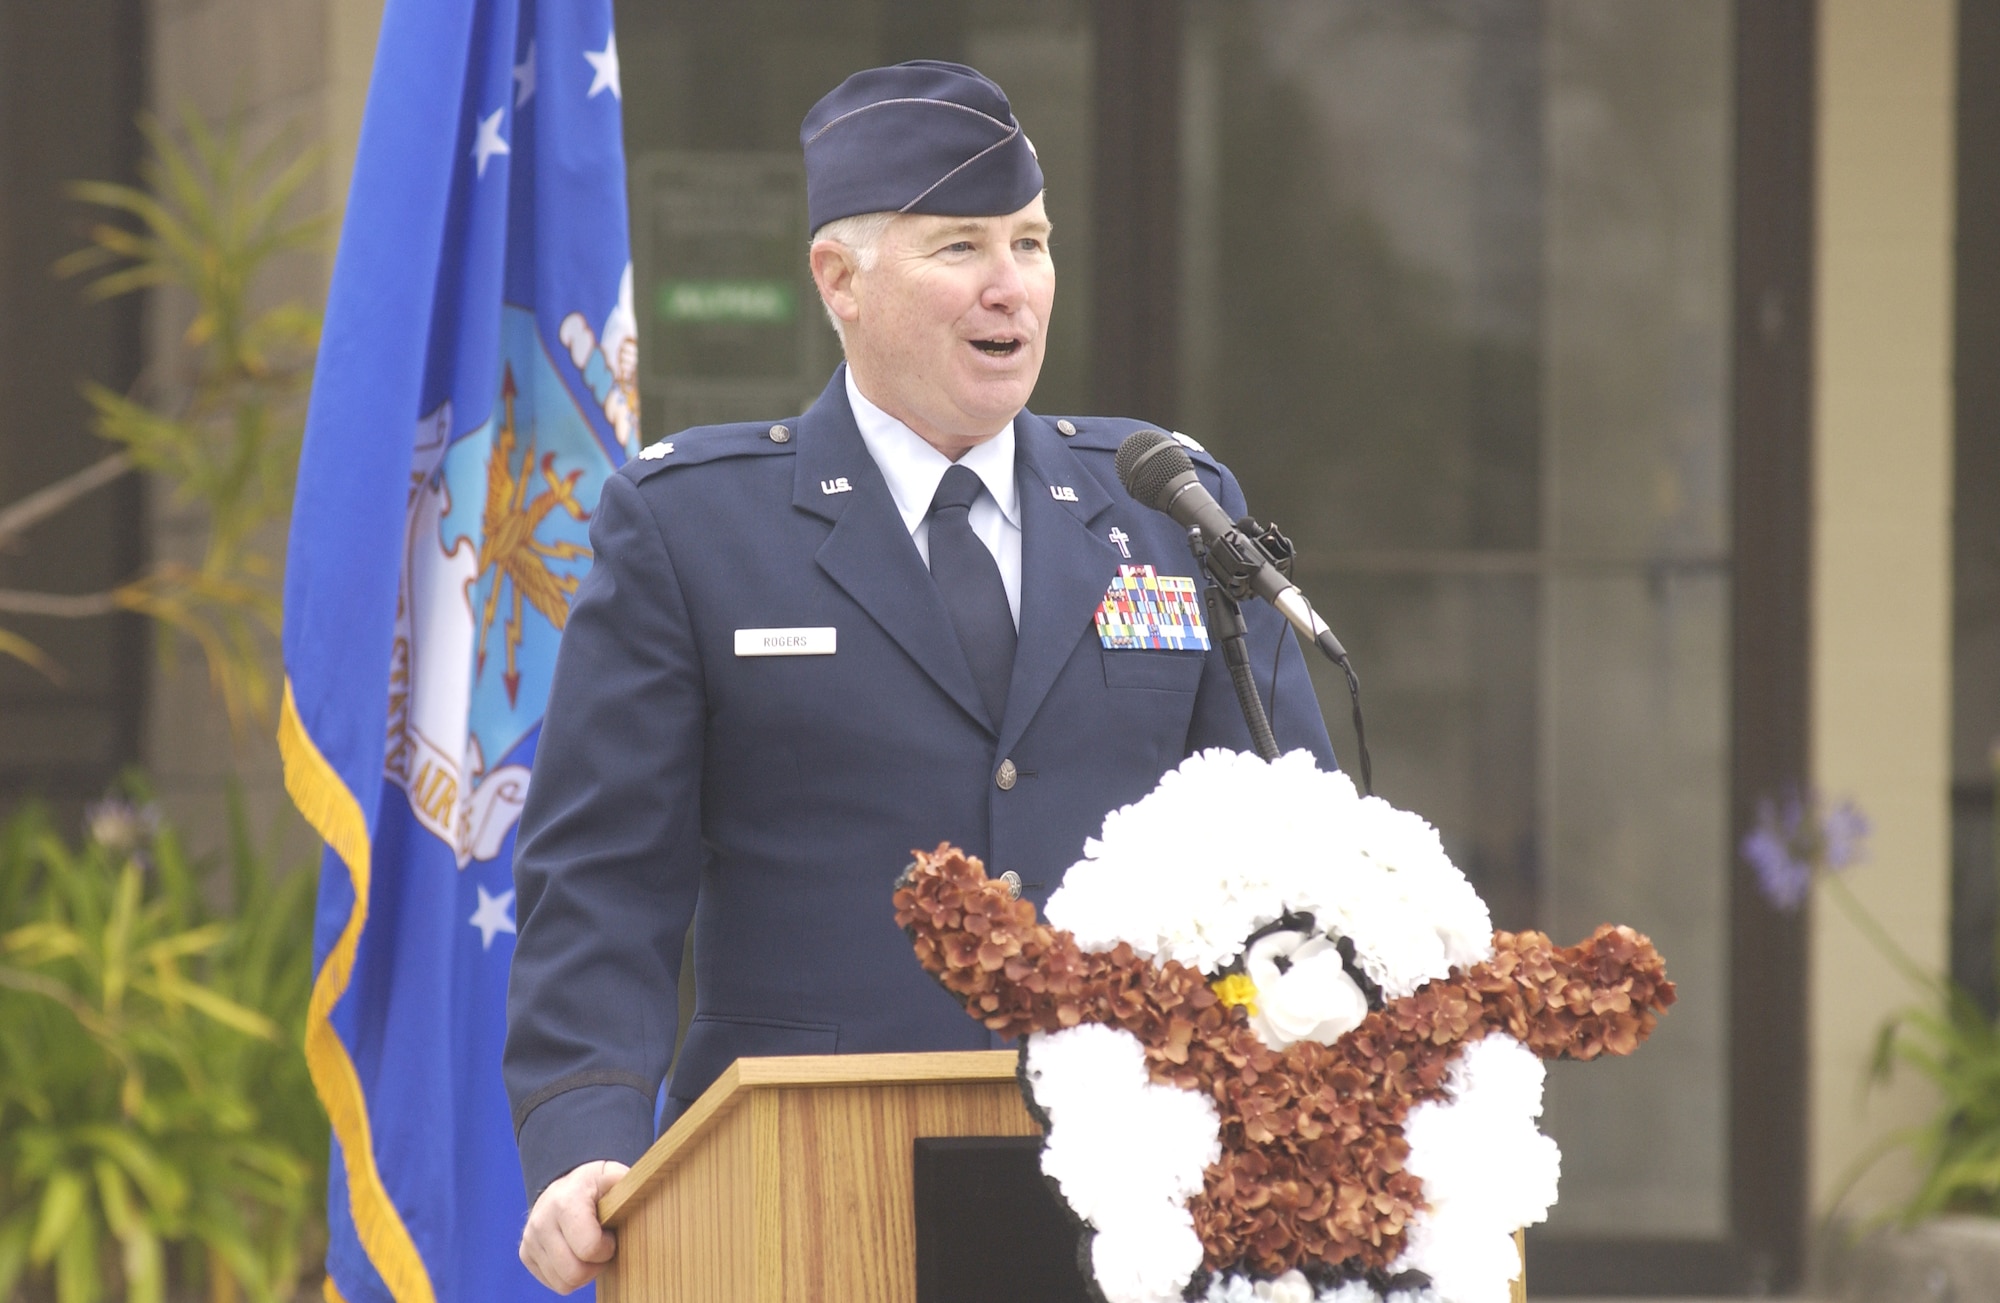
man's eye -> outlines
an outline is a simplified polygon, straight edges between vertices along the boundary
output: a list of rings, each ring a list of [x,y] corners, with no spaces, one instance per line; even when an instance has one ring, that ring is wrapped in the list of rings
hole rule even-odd
[[[1016,241],[1017,248],[1022,252],[1035,253],[1043,251],[1045,247],[1044,242],[1037,238],[1027,237]]]
[[[946,246],[943,252],[962,253],[972,252],[973,247],[971,241],[957,241]]]

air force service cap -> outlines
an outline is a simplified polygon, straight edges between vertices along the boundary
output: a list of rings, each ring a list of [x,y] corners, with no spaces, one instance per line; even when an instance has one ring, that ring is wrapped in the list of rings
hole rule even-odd
[[[805,117],[800,134],[806,163],[809,230],[849,216],[880,212],[962,216],[1003,216],[1025,207],[1044,188],[1043,176],[1033,149],[999,86],[972,68],[948,62],[919,60],[857,72],[820,100]]]

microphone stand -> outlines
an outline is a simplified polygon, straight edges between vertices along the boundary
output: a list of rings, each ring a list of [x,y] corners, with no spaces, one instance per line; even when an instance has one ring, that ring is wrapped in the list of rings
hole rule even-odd
[[[1267,762],[1278,757],[1278,745],[1252,673],[1240,601],[1253,595],[1251,576],[1268,563],[1290,580],[1296,553],[1293,543],[1275,528],[1245,517],[1228,536],[1211,545],[1198,525],[1188,530],[1190,550],[1205,579],[1204,597],[1213,637],[1219,642],[1255,748]],[[1364,794],[1372,794],[1372,765],[1366,742],[1358,679],[1347,657],[1321,646],[1321,651],[1343,671],[1348,683]]]
[[[1276,760],[1281,753],[1254,678],[1247,640],[1247,625],[1242,616],[1239,602],[1210,572],[1209,550],[1199,525],[1188,529],[1189,547],[1204,578],[1204,601],[1212,636],[1221,648],[1255,750],[1266,761]]]

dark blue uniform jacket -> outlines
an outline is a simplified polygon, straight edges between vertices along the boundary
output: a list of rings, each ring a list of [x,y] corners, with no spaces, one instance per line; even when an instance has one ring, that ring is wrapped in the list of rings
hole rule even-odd
[[[595,555],[564,634],[515,859],[518,935],[510,982],[505,1070],[530,1193],[587,1159],[635,1160],[655,1137],[655,1099],[676,1039],[676,987],[686,928],[694,926],[697,1010],[669,1084],[664,1127],[738,1056],[988,1048],[997,1042],[920,968],[893,919],[892,886],[915,850],[949,840],[1022,879],[1024,897],[1041,907],[1109,810],[1137,799],[1194,749],[1251,746],[1219,651],[1105,650],[1093,615],[1122,564],[1152,564],[1160,575],[1194,575],[1182,530],[1124,494],[1113,469],[1114,450],[1139,422],[1080,417],[1072,437],[1025,410],[1016,421],[1023,563],[1019,647],[1004,720],[989,720],[939,594],[856,427],[839,374],[781,443],[766,423],[698,428],[673,437],[671,453],[633,461],[607,482],[590,531]],[[1272,609],[1247,607],[1254,661],[1282,749],[1306,748],[1331,769],[1332,750],[1296,644]],[[834,628],[833,655],[737,657],[737,629]],[[1202,451],[1193,452],[1204,481],[1233,516],[1245,510],[1235,479]],[[1243,812],[1186,809],[1186,820],[1241,817]],[[996,776],[1008,759],[1017,777],[1004,790]]]

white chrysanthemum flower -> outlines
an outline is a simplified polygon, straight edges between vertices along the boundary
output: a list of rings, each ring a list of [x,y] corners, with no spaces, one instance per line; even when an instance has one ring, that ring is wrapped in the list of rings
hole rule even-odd
[[[1420,1270],[1430,1277],[1437,1296],[1452,1303],[1506,1303],[1520,1267],[1513,1231],[1542,1221],[1555,1201],[1561,1156],[1554,1141],[1537,1129],[1546,1069],[1542,1061],[1516,1039],[1495,1033],[1466,1046],[1451,1067],[1444,1098],[1413,1106],[1403,1128],[1411,1147],[1405,1168],[1422,1179],[1427,1207],[1411,1224],[1405,1250],[1391,1271]]]
[[[1041,1164],[1073,1211],[1096,1231],[1091,1247],[1092,1273],[1109,1303],[1174,1303],[1202,1260],[1202,1248],[1186,1204],[1202,1189],[1203,1171],[1220,1156],[1219,1116],[1207,1097],[1149,1080],[1142,1044],[1131,1033],[1101,1024],[1087,1024],[1029,1037],[1026,1076],[1036,1104],[1050,1119]]]
[[[1311,913],[1322,931],[1353,940],[1356,963],[1388,998],[1399,998],[1458,967],[1491,957],[1491,922],[1484,903],[1445,854],[1435,828],[1378,798],[1360,798],[1345,774],[1322,772],[1304,750],[1266,762],[1255,755],[1216,749],[1199,753],[1165,775],[1151,794],[1112,813],[1046,905],[1048,922],[1072,933],[1084,950],[1107,951],[1122,940],[1146,958],[1178,961],[1212,974],[1236,961],[1250,935],[1288,913]],[[1255,818],[1230,821],[1207,816],[1227,810],[1256,811]]]
[[[1261,1303],[1314,1303],[1314,1290],[1303,1274],[1294,1269],[1273,1280],[1258,1282],[1253,1294]]]
[[[1252,1303],[1254,1296],[1252,1282],[1241,1276],[1227,1275],[1212,1277],[1202,1303]]]
[[[1092,1275],[1108,1303],[1178,1303],[1187,1280],[1201,1266],[1202,1250],[1189,1210],[1182,1204],[1163,1213],[1155,1211],[1142,1218],[1095,1228],[1090,1248]]]
[[[1301,1303],[1383,1303],[1382,1297],[1364,1280],[1349,1281],[1315,1294],[1302,1272],[1292,1271],[1274,1281],[1255,1281],[1239,1275],[1231,1274],[1212,1279],[1201,1303]],[[1429,1291],[1418,1294],[1398,1291],[1390,1296],[1392,1303],[1436,1303]]]

